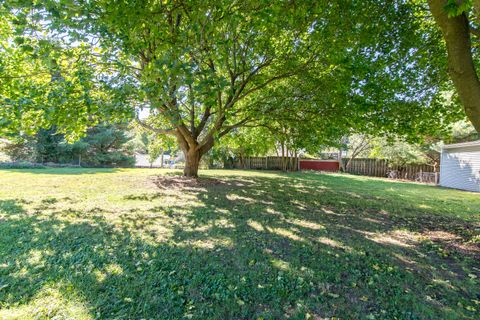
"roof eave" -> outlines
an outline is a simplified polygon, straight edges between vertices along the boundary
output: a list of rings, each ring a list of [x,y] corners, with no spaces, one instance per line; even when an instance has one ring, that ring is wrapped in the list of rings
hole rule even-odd
[[[445,145],[444,144],[443,149],[451,149],[464,147],[479,146],[480,146],[480,140],[475,140],[477,141],[472,141],[468,142],[460,143]]]

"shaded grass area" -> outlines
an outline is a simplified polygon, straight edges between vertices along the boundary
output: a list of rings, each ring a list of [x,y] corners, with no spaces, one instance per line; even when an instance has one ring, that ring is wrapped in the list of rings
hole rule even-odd
[[[247,171],[204,171],[203,175],[216,183],[158,185],[158,175],[177,174],[167,170],[134,170],[48,169],[45,173],[22,170],[0,171],[0,319],[58,318],[95,319],[319,319],[336,317],[346,319],[478,319],[480,307],[480,265],[479,261],[480,195],[410,183],[394,182],[355,176],[306,173],[285,174]]]

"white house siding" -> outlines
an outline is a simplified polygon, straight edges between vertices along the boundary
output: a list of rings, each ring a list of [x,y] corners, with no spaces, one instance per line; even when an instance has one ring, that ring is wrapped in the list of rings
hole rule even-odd
[[[469,146],[454,148],[445,148],[442,152],[440,166],[440,185],[446,187],[478,192],[480,192],[480,145]]]

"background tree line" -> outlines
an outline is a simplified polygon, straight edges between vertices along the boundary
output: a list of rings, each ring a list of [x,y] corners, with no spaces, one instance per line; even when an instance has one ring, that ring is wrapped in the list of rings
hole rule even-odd
[[[135,164],[134,151],[134,146],[128,142],[132,139],[128,135],[126,125],[111,125],[106,124],[96,126],[87,130],[86,135],[77,141],[70,143],[65,139],[65,136],[57,132],[56,128],[44,129],[40,129],[33,135],[22,135],[16,136],[4,142],[0,149],[0,151],[7,155],[11,161],[19,162],[23,161],[43,164],[48,163],[76,165],[98,167],[114,166],[123,167],[130,167]]]
[[[439,132],[435,135],[426,136],[415,142],[399,136],[378,136],[354,133],[330,140],[322,141],[325,135],[317,136],[313,133],[311,138],[317,140],[309,145],[308,141],[310,134],[304,135],[293,135],[289,133],[284,135],[282,131],[276,132],[264,127],[250,129],[246,128],[240,129],[226,136],[220,144],[215,147],[209,155],[209,159],[220,164],[237,161],[241,164],[245,164],[249,157],[275,156],[280,157],[284,156],[286,162],[291,157],[330,159],[343,159],[341,169],[345,172],[355,158],[371,158],[388,160],[391,165],[400,167],[412,164],[426,164],[431,166],[433,171],[439,171],[441,145],[476,140],[480,137],[472,125],[465,121],[458,121],[452,125],[449,130]],[[282,153],[282,143],[284,148]]]

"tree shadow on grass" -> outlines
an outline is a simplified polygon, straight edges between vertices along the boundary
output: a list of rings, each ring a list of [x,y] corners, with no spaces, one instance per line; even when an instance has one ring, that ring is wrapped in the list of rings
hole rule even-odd
[[[440,224],[424,224],[433,217],[427,210],[417,209],[418,220],[383,210],[385,201],[375,198],[344,201],[349,191],[332,190],[328,184],[289,177],[230,177],[221,179],[223,183],[179,189],[181,193],[194,198],[196,203],[185,202],[180,196],[173,204],[163,208],[153,204],[157,197],[131,196],[129,201],[137,201],[140,206],[150,206],[147,211],[122,213],[118,221],[111,221],[103,208],[92,211],[55,211],[55,201],[46,200],[51,214],[36,215],[26,210],[21,200],[0,201],[0,266],[0,306],[7,312],[35,304],[55,288],[64,299],[78,301],[84,304],[87,315],[93,318],[224,319],[335,317],[350,319],[373,317],[385,319],[409,319],[474,318],[477,282],[479,264],[474,252],[457,253],[445,239],[429,240],[424,234],[429,231],[443,231],[468,242],[474,231],[463,220],[445,216]],[[65,303],[59,302],[59,307],[51,312],[50,317],[65,312]],[[159,194],[170,190],[158,190]]]
[[[309,268],[316,274],[335,275],[336,285],[340,274],[341,288],[337,288],[341,296],[349,296],[351,301],[344,301],[344,317],[366,314],[350,304],[370,305],[362,302],[362,297],[367,297],[369,301],[375,300],[375,313],[386,311],[404,318],[410,314],[425,318],[428,314],[466,316],[474,314],[478,298],[475,287],[478,283],[480,253],[478,244],[472,243],[480,227],[478,223],[470,223],[458,218],[443,215],[428,209],[415,208],[415,212],[409,212],[411,208],[409,202],[401,201],[391,204],[392,212],[385,212],[385,198],[359,196],[356,201],[340,201],[350,196],[350,192],[329,189],[328,184],[318,185],[305,185],[290,178],[286,179],[248,179],[252,184],[245,188],[233,188],[215,187],[196,193],[204,206],[193,210],[189,218],[197,226],[207,225],[212,226],[212,221],[218,221],[220,226],[194,232],[189,237],[194,239],[226,236],[232,232],[221,226],[230,225],[235,231],[237,243],[267,244],[264,248],[273,260],[285,258],[291,268],[295,267],[291,260],[296,260],[296,269]],[[190,231],[180,228],[176,232],[178,242]],[[424,306],[430,311],[414,310],[426,302]],[[327,309],[321,309],[316,311],[321,315],[328,314]],[[397,307],[403,304],[403,313]],[[347,290],[349,283],[354,287]],[[392,304],[397,306],[388,310]],[[412,304],[416,299],[419,304]]]

